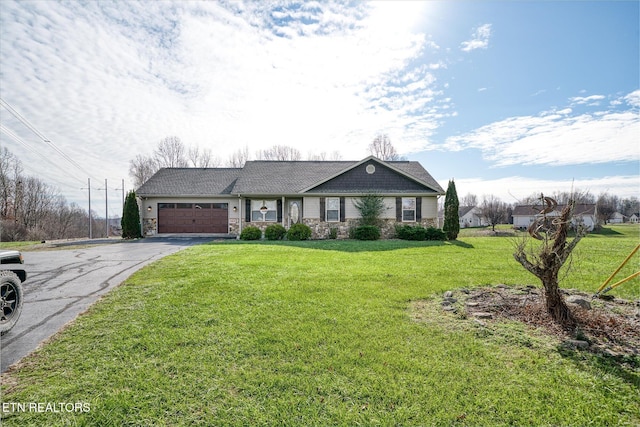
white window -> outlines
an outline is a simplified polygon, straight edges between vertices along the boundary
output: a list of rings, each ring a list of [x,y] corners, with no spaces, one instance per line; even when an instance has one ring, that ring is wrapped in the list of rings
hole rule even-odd
[[[269,222],[277,222],[277,204],[276,200],[251,200],[251,221],[254,222],[266,221]]]
[[[340,198],[326,198],[326,222],[336,222],[340,221]]]
[[[416,219],[416,198],[402,198],[402,220],[406,222],[414,222]]]

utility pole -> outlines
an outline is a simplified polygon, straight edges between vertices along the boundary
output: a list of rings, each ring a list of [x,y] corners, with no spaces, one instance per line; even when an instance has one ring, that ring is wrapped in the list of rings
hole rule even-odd
[[[124,179],[122,179],[121,186],[121,188],[117,188],[113,190],[118,191],[122,190],[122,212],[124,213],[125,196],[124,187]]]
[[[88,203],[89,223],[89,239],[92,239],[92,222],[91,201],[91,185],[90,178],[88,178],[88,188],[87,186],[88,194]]]
[[[107,184],[107,180],[105,177],[105,217],[106,233],[106,237],[109,238],[109,232],[108,213],[108,199]]]

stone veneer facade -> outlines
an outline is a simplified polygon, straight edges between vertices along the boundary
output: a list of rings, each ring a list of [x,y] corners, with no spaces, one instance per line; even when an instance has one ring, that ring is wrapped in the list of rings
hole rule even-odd
[[[348,219],[344,222],[323,222],[318,219],[312,219],[306,218],[302,222],[310,227],[312,232],[311,239],[316,240],[330,239],[331,229],[337,229],[337,239],[348,239],[350,234],[350,230],[358,226],[359,219]],[[429,219],[423,219],[418,222],[405,222],[399,223],[394,219],[385,219],[380,221],[384,222],[380,228],[381,232],[381,239],[390,239],[395,237],[395,228],[396,224],[409,225],[420,225],[426,228],[431,227],[437,228],[437,218],[431,218]],[[248,226],[253,226],[258,228],[264,233],[265,229],[270,225],[280,223],[272,222],[254,222],[246,223],[243,219],[242,224],[243,229]],[[239,230],[237,224],[230,224],[230,234],[235,235],[239,235]]]

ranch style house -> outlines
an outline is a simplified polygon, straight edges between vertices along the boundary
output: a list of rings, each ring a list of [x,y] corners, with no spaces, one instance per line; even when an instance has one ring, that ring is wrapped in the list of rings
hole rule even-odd
[[[313,239],[328,238],[331,229],[337,229],[338,238],[348,238],[350,227],[357,225],[360,215],[354,203],[366,194],[374,193],[382,196],[386,207],[382,217],[381,235],[392,238],[396,223],[437,227],[437,200],[446,193],[418,161],[386,161],[370,156],[360,161],[247,161],[242,168],[162,168],[136,191],[139,204],[144,235],[191,234],[219,235],[223,237],[239,236],[244,227],[251,225],[264,230],[268,225],[278,223],[287,228],[296,223],[303,223],[311,227]]]
[[[514,207],[512,215],[514,228],[522,229],[526,229],[537,219],[542,216],[540,212],[542,208],[540,205],[519,205]],[[596,204],[577,204],[574,206],[573,219],[573,225],[582,224],[588,231],[592,231],[597,223],[597,213]],[[566,205],[558,205],[554,210],[546,215],[550,218],[558,218]]]

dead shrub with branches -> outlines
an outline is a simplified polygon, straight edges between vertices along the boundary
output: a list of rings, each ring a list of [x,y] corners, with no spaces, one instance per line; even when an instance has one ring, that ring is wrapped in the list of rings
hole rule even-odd
[[[580,240],[586,235],[586,228],[578,223],[575,228],[575,236],[571,239],[569,233],[572,224],[575,202],[571,201],[564,206],[559,215],[553,215],[558,205],[555,200],[541,194],[540,199],[542,203],[538,218],[531,225],[528,230],[530,237],[538,241],[538,244],[531,244],[531,240],[526,237],[516,244],[514,258],[527,270],[539,278],[543,285],[546,310],[554,320],[563,326],[568,328],[576,326],[576,321],[560,292],[558,281],[559,272]]]

